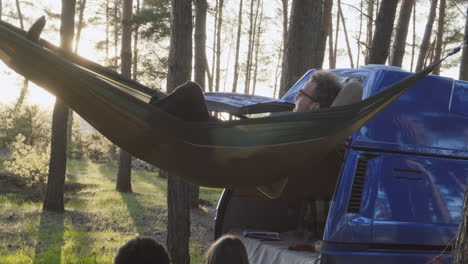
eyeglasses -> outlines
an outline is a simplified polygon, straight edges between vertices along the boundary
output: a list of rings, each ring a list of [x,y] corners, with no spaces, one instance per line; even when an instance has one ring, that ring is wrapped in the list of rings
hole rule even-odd
[[[310,99],[311,101],[316,102],[317,102],[317,98],[313,96],[311,96],[306,93],[301,89],[300,89],[298,93],[300,94],[298,95],[302,95]]]

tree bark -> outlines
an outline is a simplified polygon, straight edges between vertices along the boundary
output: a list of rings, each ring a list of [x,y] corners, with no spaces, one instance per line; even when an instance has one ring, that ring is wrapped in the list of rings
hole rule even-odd
[[[238,20],[238,24],[236,42],[235,60],[234,64],[234,68],[233,85],[232,92],[237,92],[237,85],[239,74],[239,58],[240,44],[242,29],[241,31],[242,22],[243,4],[243,0],[240,0],[239,7]]]
[[[370,51],[369,60],[369,64],[385,64],[389,53],[389,50],[393,28],[393,26],[397,8],[398,0],[382,0],[380,6],[376,24],[375,32],[372,43],[372,47]]]
[[[359,68],[360,59],[361,51],[361,38],[362,34],[363,16],[363,0],[361,0],[360,3],[360,13],[359,30],[357,40],[357,49],[358,47],[356,62],[356,67]]]
[[[105,34],[106,36],[105,41],[105,45],[106,59],[110,58],[109,57],[109,44],[110,26],[110,0],[106,0],[106,8],[105,6],[106,12],[106,17]]]
[[[191,0],[171,0],[172,5],[171,26],[171,31],[167,83],[167,90],[169,92],[190,79],[192,60],[192,15]],[[190,263],[189,247],[190,227],[190,213],[189,208],[190,196],[189,185],[179,177],[173,173],[169,173],[168,182],[168,221],[167,246],[174,264],[186,264]]]
[[[341,20],[343,27],[345,38],[346,43],[347,47],[348,55],[350,62],[351,69],[352,68],[354,68],[354,64],[353,60],[352,53],[348,36],[346,25],[342,11],[340,3],[338,6],[338,14],[341,19]]]
[[[416,39],[416,1],[413,6],[413,19],[412,23],[413,29],[412,46],[411,56],[410,71],[413,71],[414,59],[415,55]]]
[[[121,54],[121,75],[129,79],[131,78],[132,56],[132,51],[131,47],[132,39],[132,13],[133,5],[132,0],[123,0],[122,17],[122,27]],[[118,173],[117,178],[116,190],[120,192],[132,192],[131,181],[131,162],[132,158],[130,154],[124,150],[120,148],[120,153]]]
[[[247,57],[245,73],[245,77],[244,92],[245,94],[249,94],[250,75],[251,67],[252,49],[251,49],[253,41],[255,24],[254,21],[254,1],[256,0],[250,0],[250,4],[249,23],[249,30],[248,35],[249,33],[248,46]]]
[[[446,6],[446,0],[440,0],[439,9],[438,21],[437,40],[435,49],[435,53],[433,62],[439,61],[441,57],[443,43],[444,27],[445,10]],[[438,75],[440,74],[440,70],[441,64],[437,65],[433,72],[434,75]]]
[[[319,36],[320,29],[322,22],[323,11],[321,1],[294,0],[292,4],[290,23],[288,33],[288,47],[286,53],[280,90],[280,96],[282,96],[305,72],[311,68],[321,68],[322,66],[318,55],[325,51],[318,50],[320,41]]]
[[[333,60],[332,64],[330,68],[336,68],[337,53],[338,43],[339,34],[340,28],[340,17],[339,12],[337,7],[336,23],[335,38],[335,42],[333,50]],[[338,0],[338,6],[342,5],[341,4],[341,0]]]
[[[66,167],[67,131],[68,107],[57,97],[53,111],[52,124],[51,149],[48,180],[46,194],[43,206],[43,210],[60,212],[64,212],[64,204],[63,197]],[[61,41],[60,45],[65,52],[72,53],[72,45],[74,33],[74,23],[76,0],[62,0],[61,25],[60,29]]]
[[[118,64],[118,46],[119,26],[117,20],[118,22],[118,0],[114,0],[113,21],[114,19],[114,67],[117,68]]]
[[[134,30],[133,47],[133,58],[132,56],[133,62],[133,67],[132,74],[133,72],[132,79],[136,81],[137,81],[138,75],[138,58],[139,52],[138,48],[139,32],[139,25],[137,25]],[[140,0],[137,0],[136,3],[136,13],[138,14],[140,11]]]
[[[435,19],[436,12],[437,0],[432,0],[429,14],[425,29],[424,35],[421,43],[420,50],[417,62],[415,71],[420,71],[423,67],[425,58],[430,45],[430,41],[433,24],[433,23]]]
[[[366,64],[369,64],[369,58],[370,50],[372,46],[373,33],[373,29],[374,5],[374,0],[368,0],[367,3],[367,16],[368,20],[367,21],[367,25],[366,50]]]
[[[261,3],[261,8],[259,22],[255,24],[257,24],[258,25],[256,30],[255,43],[255,57],[253,81],[252,90],[252,94],[255,95],[256,86],[257,82],[258,68],[259,55],[261,34],[263,29],[262,27],[263,17],[263,0],[259,0]]]
[[[74,52],[77,53],[78,53],[80,39],[81,37],[81,33],[83,26],[83,22],[84,12],[86,5],[86,0],[81,0],[79,4],[79,15],[78,20],[77,31],[75,41],[75,45]]]
[[[3,5],[2,0],[0,0],[0,21],[2,21],[3,11]]]
[[[402,63],[405,52],[406,43],[407,35],[408,31],[409,21],[411,17],[411,13],[415,0],[403,0],[400,10],[398,18],[395,36],[393,43],[393,49],[392,56],[390,60],[389,64],[393,66],[402,67]]]
[[[194,68],[195,66],[194,75],[195,73],[194,80],[205,90],[205,78],[207,69],[206,60],[206,55],[205,51],[206,47],[206,23],[207,9],[208,5],[206,0],[196,0],[195,10],[196,8],[195,17],[196,15],[195,29],[195,53],[194,58],[195,56]],[[191,201],[191,208],[199,208],[199,186],[194,184],[190,184],[191,194],[192,194]]]
[[[329,60],[329,67],[330,69],[334,69],[334,50],[333,46],[334,48],[333,42],[334,44],[333,37],[333,28],[332,17],[331,15],[330,19],[328,35],[328,42]]]
[[[215,91],[219,93],[220,73],[220,66],[221,46],[221,34],[223,19],[223,12],[224,0],[219,0],[218,5],[218,18],[216,34],[216,66],[215,87]]]
[[[210,77],[209,75],[209,92],[211,92],[214,90],[213,88],[215,77],[215,67],[216,59],[215,61],[216,55],[216,45],[217,33],[218,13],[218,4],[220,0],[216,0],[214,11],[215,11],[214,23],[215,21],[214,28],[213,36],[212,55],[211,75]]]
[[[468,46],[465,46],[463,49],[462,53],[460,69],[459,75],[459,79],[468,81]],[[464,37],[465,41],[468,41],[468,9],[467,7],[465,28]]]
[[[321,24],[318,37],[317,43],[318,43],[317,47],[318,51],[317,56],[317,64],[323,65],[324,57],[325,57],[326,45],[327,38],[329,34],[328,33],[332,18],[332,14],[333,0],[323,0],[323,11]]]

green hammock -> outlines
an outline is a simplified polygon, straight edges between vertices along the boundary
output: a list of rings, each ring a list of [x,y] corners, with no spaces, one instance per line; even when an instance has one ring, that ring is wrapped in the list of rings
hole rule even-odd
[[[315,193],[316,197],[330,197],[333,192],[337,177],[322,177],[318,174],[311,175],[327,156],[363,125],[400,96],[434,68],[429,67],[385,89],[381,92],[356,104],[300,113],[288,113],[283,115],[217,123],[205,123],[185,122],[147,103],[153,91],[135,82],[127,80],[96,64],[74,55],[65,55],[56,47],[42,40],[38,42],[47,48],[26,39],[21,32],[4,23],[0,23],[0,58],[12,69],[58,97],[111,141],[138,158],[163,169],[174,172],[187,180],[203,186],[245,188],[272,183],[286,175],[290,177],[290,182],[306,180],[314,183],[306,186],[309,193]]]

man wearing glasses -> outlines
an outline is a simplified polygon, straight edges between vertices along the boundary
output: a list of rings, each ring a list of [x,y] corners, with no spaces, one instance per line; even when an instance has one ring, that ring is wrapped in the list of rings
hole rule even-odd
[[[299,112],[329,107],[332,103],[335,98],[340,91],[342,87],[341,83],[336,75],[330,72],[321,70],[317,70],[312,74],[310,78],[294,98],[295,104],[294,112]]]

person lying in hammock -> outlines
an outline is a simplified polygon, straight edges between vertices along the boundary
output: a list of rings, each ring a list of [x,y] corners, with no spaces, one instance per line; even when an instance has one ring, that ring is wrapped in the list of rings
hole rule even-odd
[[[177,117],[185,121],[204,122],[213,120],[208,111],[201,87],[195,82],[188,81],[178,87],[170,94],[166,97],[161,99],[154,95],[151,99],[149,103],[164,110],[172,115]],[[320,70],[316,70],[295,97],[295,105],[294,112],[299,112],[329,107],[342,88],[342,86],[337,76],[331,72]]]

